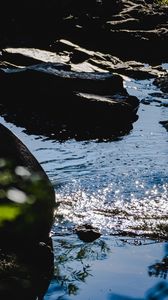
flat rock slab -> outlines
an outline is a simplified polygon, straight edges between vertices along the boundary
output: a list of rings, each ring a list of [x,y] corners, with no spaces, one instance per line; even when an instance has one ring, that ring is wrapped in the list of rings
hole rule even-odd
[[[71,42],[70,40],[61,39],[54,42],[49,51],[41,49],[31,48],[8,48],[2,49],[0,60],[0,66],[5,68],[20,67],[35,65],[42,63],[50,63],[55,65],[59,69],[68,71],[83,72],[94,72],[105,73],[107,72],[116,73],[137,79],[145,79],[158,77],[162,76],[166,74],[166,72],[161,65],[156,66],[152,66],[135,60],[131,61],[123,61],[117,57],[110,54],[105,53],[97,51],[89,50]]]
[[[139,100],[135,97],[129,95],[123,85],[123,78],[118,74],[110,72],[102,68],[98,71],[87,71],[80,65],[80,72],[78,69],[80,64],[73,64],[70,59],[69,53],[60,55],[55,53],[34,49],[3,49],[0,71],[0,79],[3,96],[1,100],[3,107],[1,111],[6,114],[10,109],[10,118],[13,114],[25,117],[29,117],[30,123],[34,120],[35,127],[41,128],[40,123],[40,119],[46,124],[47,123],[53,132],[70,130],[75,136],[76,132],[85,131],[88,136],[91,131],[94,137],[96,135],[111,134],[114,132],[122,133],[126,130],[131,127],[133,122],[137,120],[137,112],[139,104]],[[36,120],[39,121],[37,126]],[[31,104],[34,98],[33,105]]]

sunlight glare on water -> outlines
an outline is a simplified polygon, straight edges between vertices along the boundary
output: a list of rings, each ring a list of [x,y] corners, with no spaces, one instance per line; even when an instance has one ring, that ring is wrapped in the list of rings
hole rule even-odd
[[[168,133],[164,127],[159,122],[167,119],[167,107],[161,105],[163,100],[150,94],[161,94],[159,90],[152,84],[152,80],[135,81],[130,79],[124,82],[129,94],[137,96],[141,101],[138,113],[139,119],[133,124],[133,128],[128,135],[111,140],[99,141],[95,140],[77,141],[72,139],[67,141],[62,142],[41,136],[29,136],[24,133],[22,128],[18,128],[11,124],[6,123],[1,117],[1,122],[19,136],[37,158],[53,183],[56,194],[56,201],[60,204],[56,212],[56,219],[53,228],[53,232],[59,234],[65,233],[69,234],[76,225],[88,223],[99,228],[102,234],[122,234],[154,236],[157,238],[162,237],[166,237],[168,230],[167,218],[168,214],[168,174],[167,170],[168,160]],[[146,101],[148,105],[144,105]]]
[[[83,191],[78,191],[70,196],[65,196],[57,193],[57,201],[60,201],[60,206],[57,215],[58,221],[61,214],[69,221],[73,224],[91,224],[95,227],[97,227],[105,234],[140,234],[152,236],[165,237],[166,235],[166,226],[168,226],[168,219],[167,221],[168,209],[167,201],[168,197],[168,184],[162,185],[162,191],[159,192],[155,186],[150,190],[144,190],[144,199],[137,199],[132,193],[129,201],[124,200],[122,194],[120,198],[120,191],[115,191],[115,196],[111,202],[107,200],[107,193],[111,191],[111,187],[104,189],[97,196],[96,194],[90,195]],[[160,231],[161,226],[164,228]]]
[[[60,203],[56,216],[57,216],[55,226],[62,215],[62,229],[69,224],[69,230],[72,230],[73,226],[77,224],[90,224],[100,229],[103,234],[120,234],[141,235],[159,238],[167,238],[167,233],[168,223],[167,219],[168,213],[168,182],[167,169],[168,139],[166,130],[158,122],[167,116],[165,108],[159,108],[157,103],[153,102],[149,105],[140,104],[139,113],[139,119],[134,125],[132,132],[128,135],[116,141],[101,143],[94,141],[88,142],[86,148],[86,144],[79,143],[78,151],[82,153],[82,159],[83,163],[82,170],[86,172],[80,175],[80,168],[77,177],[75,172],[69,181],[61,185],[56,194],[57,201]],[[149,91],[155,91],[151,81],[144,81],[136,83],[128,80],[128,90],[130,94],[137,95],[140,100],[148,96]]]

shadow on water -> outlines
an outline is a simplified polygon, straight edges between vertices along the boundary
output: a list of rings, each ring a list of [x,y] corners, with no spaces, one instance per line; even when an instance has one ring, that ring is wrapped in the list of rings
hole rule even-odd
[[[148,272],[149,276],[160,277],[162,279],[167,279],[168,271],[168,243],[166,243],[165,246],[165,254],[161,261],[159,261],[153,264],[148,267]]]
[[[93,139],[97,139],[100,141],[109,140],[114,140],[119,137],[129,134],[133,127],[133,122],[138,121],[138,115],[136,115],[133,121],[125,122],[123,123],[121,122],[117,124],[112,122],[108,124],[105,124],[103,118],[99,125],[94,124],[94,116],[91,125],[88,120],[86,115],[85,120],[80,120],[80,115],[76,120],[68,122],[62,120],[58,120],[56,116],[55,117],[55,112],[51,110],[47,112],[45,109],[41,111],[29,111],[20,105],[19,106],[15,105],[15,107],[1,105],[0,114],[6,122],[12,123],[18,127],[22,127],[25,133],[31,135],[42,135],[50,139],[54,139],[60,141],[65,141],[69,139],[74,139],[78,141]]]

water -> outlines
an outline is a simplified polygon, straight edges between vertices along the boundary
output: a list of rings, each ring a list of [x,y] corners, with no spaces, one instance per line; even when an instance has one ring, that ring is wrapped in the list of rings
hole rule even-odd
[[[60,176],[53,179],[60,185],[57,189],[57,199],[60,203],[58,214],[63,214],[71,224],[90,223],[94,226],[99,227],[104,234],[112,234],[118,232],[129,231],[139,233],[133,229],[139,227],[140,233],[148,231],[154,234],[158,224],[167,224],[166,218],[168,211],[167,201],[168,189],[167,159],[168,149],[167,145],[168,141],[167,132],[158,121],[165,120],[167,111],[164,107],[160,107],[157,102],[152,102],[149,106],[141,104],[139,111],[139,120],[134,124],[134,128],[130,134],[122,138],[112,142],[105,142],[99,143],[95,141],[89,142],[80,142],[76,143],[72,141],[59,145],[59,156],[54,160],[50,160],[54,173]],[[153,88],[150,81],[144,81],[137,84],[133,82],[126,82],[127,88],[130,94],[135,94],[141,99],[146,97]],[[144,219],[145,220],[146,230],[144,227]],[[66,226],[67,231],[67,221]]]
[[[131,297],[138,297],[143,298],[147,290],[161,279],[160,273],[149,277],[148,267],[157,261],[161,261],[165,254],[164,247],[166,246],[168,223],[168,171],[167,167],[168,161],[168,134],[166,130],[159,122],[168,119],[167,108],[164,104],[167,100],[153,85],[151,80],[138,81],[128,80],[125,85],[129,93],[136,96],[142,101],[138,112],[139,118],[134,124],[132,130],[129,134],[112,141],[107,140],[100,142],[96,140],[86,141],[76,141],[72,139],[64,142],[49,139],[43,136],[27,135],[23,128],[17,127],[13,124],[7,123],[1,116],[0,121],[13,131],[28,147],[39,161],[49,176],[55,188],[56,194],[56,201],[60,204],[56,214],[55,223],[52,229],[52,234],[55,252],[55,278],[51,284],[45,298],[49,300],[58,299],[114,299],[114,293],[117,300],[121,294]],[[74,226],[87,223],[99,228],[102,235],[99,241],[86,245],[79,240],[73,232]],[[63,262],[59,261],[62,256]]]

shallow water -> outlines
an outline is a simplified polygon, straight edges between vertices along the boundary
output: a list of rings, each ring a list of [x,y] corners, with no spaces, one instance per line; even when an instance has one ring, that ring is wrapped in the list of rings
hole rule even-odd
[[[112,294],[121,294],[133,297],[144,297],[146,290],[160,280],[160,276],[148,276],[148,266],[163,258],[165,252],[163,248],[166,244],[157,241],[167,240],[168,212],[168,134],[166,130],[159,122],[168,119],[167,108],[164,104],[168,101],[152,83],[152,80],[137,81],[127,80],[125,85],[129,93],[136,96],[142,101],[138,112],[139,118],[133,125],[133,129],[129,134],[112,141],[107,140],[100,142],[96,140],[82,141],[69,140],[62,143],[42,136],[27,135],[22,128],[18,128],[14,124],[8,123],[1,117],[0,121],[13,131],[28,147],[40,162],[52,181],[56,192],[56,201],[60,204],[56,214],[56,219],[52,231],[55,250],[55,269],[56,279],[52,283],[45,299],[90,299],[113,299]],[[83,242],[79,240],[73,232],[74,226],[87,223],[99,228],[102,236],[99,240],[86,246]],[[61,257],[67,262],[62,264]],[[80,289],[75,290],[73,284]],[[86,266],[91,265],[91,270]],[[79,257],[78,253],[84,256]],[[70,296],[65,295],[69,292]]]
[[[168,289],[167,270],[167,264],[163,267],[162,259],[167,255],[167,243],[155,243],[150,241],[140,240],[133,241],[132,239],[123,239],[119,237],[115,238],[105,237],[98,241],[90,244],[83,244],[70,237],[63,239],[58,238],[54,241],[56,254],[55,258],[55,272],[57,275],[52,281],[44,299],[49,300],[61,299],[68,300],[72,299],[81,300],[100,300],[104,299],[111,300],[122,300],[145,299],[150,292],[152,297],[146,299],[164,299],[168,293],[163,297],[163,291],[159,293],[158,284],[161,284]],[[158,267],[160,263],[160,268]],[[63,254],[64,247],[64,256]]]

